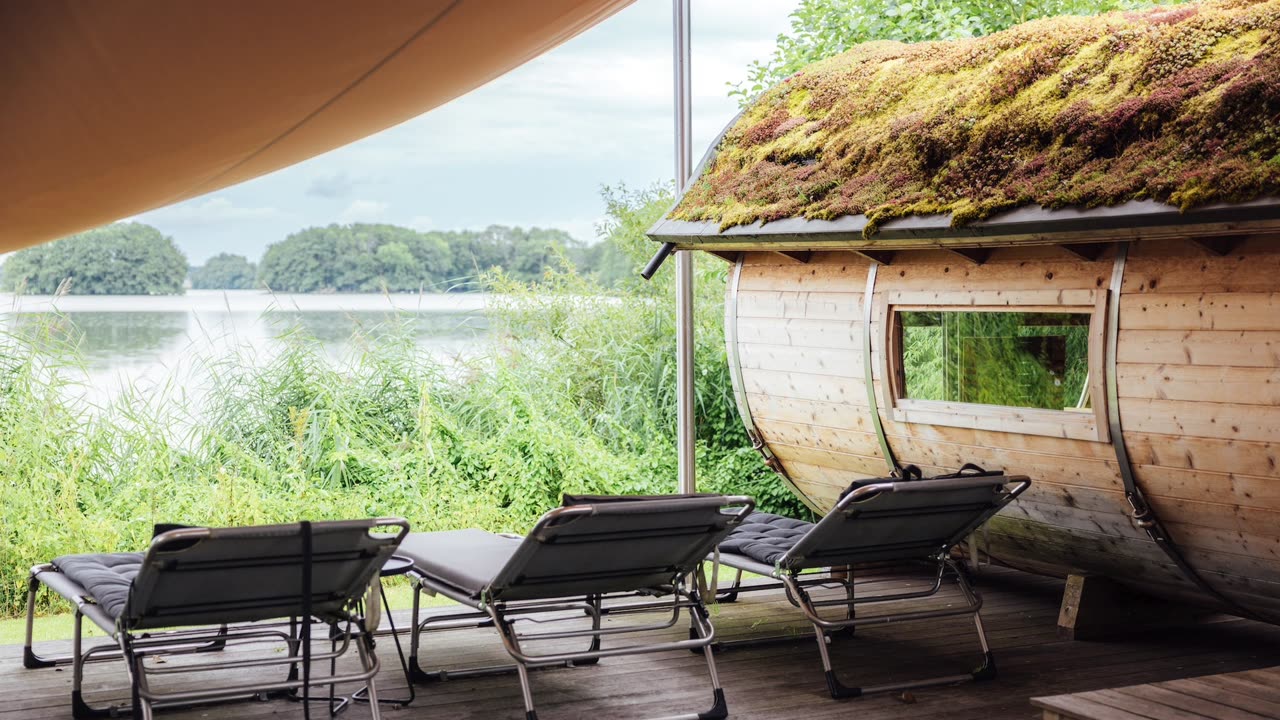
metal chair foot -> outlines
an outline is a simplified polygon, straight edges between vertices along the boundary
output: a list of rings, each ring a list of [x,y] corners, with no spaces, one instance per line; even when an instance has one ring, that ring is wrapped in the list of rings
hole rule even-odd
[[[984,661],[981,666],[972,671],[971,675],[975,682],[979,682],[992,680],[997,677],[997,669],[992,652],[987,652],[984,657]]]
[[[723,690],[720,688],[715,688],[713,692],[713,704],[710,710],[698,714],[698,720],[722,720],[728,716],[727,704]]]
[[[849,687],[842,684],[836,676],[834,671],[829,670],[824,673],[829,693],[833,699],[844,699],[860,697],[863,693],[862,687]]]
[[[56,661],[44,659],[34,653],[34,650],[29,646],[24,646],[23,651],[23,666],[27,669],[35,669],[53,667],[58,664]]]
[[[81,691],[75,689],[72,693],[72,715],[75,720],[93,720],[105,718],[131,717],[133,713],[130,707],[113,707],[99,708],[88,705],[84,700]]]

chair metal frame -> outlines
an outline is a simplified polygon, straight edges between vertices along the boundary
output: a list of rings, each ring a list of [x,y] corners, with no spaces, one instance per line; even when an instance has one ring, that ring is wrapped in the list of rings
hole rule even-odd
[[[729,590],[715,595],[723,602],[733,602],[739,593],[782,588],[790,604],[799,609],[814,629],[828,691],[834,699],[857,697],[866,694],[961,682],[989,680],[996,676],[996,665],[980,615],[983,599],[973,588],[964,568],[951,557],[951,549],[1031,486],[1026,476],[985,475],[926,480],[878,482],[855,488],[843,497],[827,517],[839,513],[849,516],[858,514],[858,505],[886,493],[944,492],[984,487],[1001,488],[991,506],[928,553],[890,559],[900,563],[921,562],[931,568],[930,581],[924,589],[857,597],[854,575],[857,562],[824,564],[788,552],[771,566],[745,556],[718,551],[706,561],[733,568],[739,573]],[[971,615],[982,652],[982,663],[970,672],[937,676],[923,679],[864,686],[846,686],[833,670],[827,636],[851,635],[858,626],[927,620]],[[937,595],[949,570],[954,576],[965,602],[962,607],[896,612],[867,616],[857,615],[858,605],[923,599]],[[809,591],[816,586],[843,588],[845,598],[815,600]],[[775,579],[777,583],[747,586],[740,584],[743,570]],[[833,565],[847,567],[843,579],[804,571],[821,570]],[[822,613],[828,608],[842,608],[844,617],[838,619]],[[795,638],[770,638],[768,642]],[[761,641],[747,641],[742,644],[757,644]]]
[[[416,681],[425,682],[514,672],[518,674],[527,720],[538,719],[529,677],[530,670],[551,667],[570,667],[594,664],[603,658],[674,651],[702,652],[713,692],[713,707],[703,712],[673,715],[670,720],[718,720],[728,716],[727,704],[714,661],[715,631],[702,599],[686,580],[698,563],[671,572],[668,583],[631,592],[606,592],[574,596],[553,595],[504,601],[502,594],[507,587],[519,587],[518,558],[514,558],[478,596],[416,569],[410,573],[414,583],[414,596],[410,660],[411,672]],[[424,671],[419,661],[423,633],[486,627],[494,627],[514,664],[453,671]],[[676,627],[686,610],[690,618],[690,638],[638,644],[603,648],[603,639]],[[541,537],[573,520],[595,512],[591,506],[581,505],[557,508],[545,514],[528,534],[530,538]],[[423,593],[438,594],[475,610],[422,617],[420,598]],[[586,649],[578,651],[534,652],[526,644],[574,638],[590,639]],[[635,614],[665,612],[663,620],[603,629],[602,616]],[[724,532],[739,524],[754,509],[754,500],[745,496],[724,497],[724,506],[734,508]],[[590,628],[523,632],[517,626],[568,622],[585,617],[590,621]]]
[[[287,622],[250,622],[190,627],[196,623],[176,623],[180,629],[168,629],[148,605],[148,589],[135,579],[125,611],[115,619],[98,604],[89,591],[47,563],[34,566],[29,577],[24,664],[28,669],[72,665],[72,713],[79,720],[130,715],[130,706],[92,707],[83,697],[84,665],[94,661],[123,660],[131,683],[131,714],[141,720],[153,720],[155,710],[219,701],[262,699],[282,695],[305,702],[314,699],[304,695],[307,686],[329,686],[349,682],[368,682],[370,698],[376,698],[375,677],[380,666],[371,639],[358,612],[360,595],[345,598],[339,607],[329,601],[322,617],[290,616]],[[41,657],[33,649],[36,597],[41,584],[75,604],[75,632],[71,654]],[[287,675],[275,681],[232,682],[193,690],[162,690],[152,687],[151,677],[269,667],[287,667]],[[143,567],[164,573],[162,553],[208,540],[216,532],[207,528],[181,528],[156,535],[143,559]],[[373,574],[408,532],[408,523],[398,517],[363,521],[333,521],[314,525],[395,532],[367,560]],[[277,649],[282,642],[287,650],[283,655],[273,651],[220,660],[167,667],[146,664],[148,658],[215,652],[234,646],[268,645]],[[329,628],[330,650],[316,653],[302,649],[301,624],[319,621]],[[265,531],[284,535],[302,525],[217,529],[218,537],[256,536]],[[83,648],[83,621],[87,617],[113,640]],[[299,671],[305,658],[311,662],[330,661],[330,674],[315,679]],[[360,669],[337,673],[335,664],[355,647]],[[217,623],[217,608],[209,608],[210,622]],[[381,717],[376,702],[372,707],[372,718]],[[343,707],[330,701],[330,715]]]

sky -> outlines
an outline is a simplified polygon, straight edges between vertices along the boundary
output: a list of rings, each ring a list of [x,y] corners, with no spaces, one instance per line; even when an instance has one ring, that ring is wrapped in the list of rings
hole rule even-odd
[[[671,21],[671,0],[638,0],[631,6],[571,41],[459,99],[395,127],[307,161],[239,185],[135,217],[172,236],[194,266],[220,251],[243,254],[256,263],[267,246],[304,227],[334,223],[385,222],[426,230],[478,229],[493,224],[562,228],[581,241],[594,241],[603,212],[601,185],[645,186],[674,177]],[[739,109],[726,84],[744,79],[750,62],[770,55],[777,35],[786,30],[797,0],[693,0],[692,59],[695,162]]]

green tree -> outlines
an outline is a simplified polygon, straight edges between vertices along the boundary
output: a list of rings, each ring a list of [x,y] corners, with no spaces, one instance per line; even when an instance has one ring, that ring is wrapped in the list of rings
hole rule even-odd
[[[778,35],[774,52],[768,59],[750,63],[747,80],[731,85],[730,95],[738,97],[743,106],[756,95],[816,61],[839,54],[857,44],[877,40],[916,42],[974,37],[993,33],[1033,19],[1062,15],[1091,15],[1105,12],[1181,2],[1183,0],[1010,0],[999,2],[984,0],[802,0],[790,16],[791,32]]]
[[[284,292],[359,292],[439,290],[479,288],[478,280],[487,271],[500,270],[513,280],[528,282],[539,280],[548,268],[557,267],[564,256],[577,262],[586,258],[583,245],[562,230],[554,229],[491,226],[482,231],[422,232],[387,224],[357,224],[307,228],[291,235],[283,241],[269,246],[262,261],[260,279],[267,287]]]
[[[193,289],[251,289],[257,286],[257,267],[244,256],[236,254],[221,253],[208,259],[204,265],[192,268],[190,274]]]
[[[169,295],[183,294],[188,268],[187,260],[171,239],[153,227],[139,223],[117,223],[17,252],[5,262],[0,282],[6,290],[40,294],[53,294],[65,282],[65,291],[71,294],[93,295],[102,294]]]
[[[278,291],[291,292],[337,291],[342,292],[415,291],[437,284],[448,277],[452,269],[452,255],[447,242],[440,235],[419,233],[411,229],[387,224],[355,224],[342,226],[334,224],[326,227],[306,228],[267,248],[260,268],[260,279],[265,286]]]

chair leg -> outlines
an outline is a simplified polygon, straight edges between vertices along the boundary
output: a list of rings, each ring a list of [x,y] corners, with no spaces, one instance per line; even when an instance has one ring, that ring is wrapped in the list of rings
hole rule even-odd
[[[358,653],[362,666],[365,670],[376,669],[375,651],[371,632],[367,632],[361,627],[361,634],[357,646]],[[380,720],[381,716],[377,688],[377,681],[376,676],[372,676],[367,680],[366,695],[370,708],[370,716],[372,720]]]
[[[590,608],[590,612],[592,619],[592,630],[597,631],[601,629],[603,612],[602,609],[602,598],[598,595],[594,595],[587,598],[587,603]],[[601,647],[601,635],[593,635],[587,652],[593,652],[598,651]],[[589,666],[599,664],[599,657],[582,660],[573,661],[573,666]]]
[[[742,582],[743,571],[737,568],[734,580],[728,590],[718,593],[715,599],[717,603],[726,604],[735,602],[738,598]]]
[[[856,618],[856,596],[854,580],[854,569],[850,566],[846,566],[842,572],[841,583],[845,590],[847,606],[846,613],[846,620],[853,622]],[[839,636],[850,637],[854,636],[856,632],[856,625],[852,624],[829,632],[832,639]]]
[[[29,577],[28,585],[25,632],[25,640],[23,652],[23,664],[26,669],[34,669],[50,667],[58,664],[57,660],[44,658],[35,654],[33,647],[34,637],[34,624],[37,594],[41,584],[34,573]]]
[[[713,690],[713,703],[711,708],[707,711],[697,715],[698,720],[722,720],[728,716],[727,702],[719,679],[714,657],[714,648],[712,644],[707,644],[702,649]],[[705,606],[696,595],[691,594],[690,599],[694,602],[690,610],[692,621],[691,633],[695,633],[700,640],[708,636],[710,625],[710,616]]]
[[[515,662],[515,667],[521,687],[522,697],[526,713],[526,720],[537,720],[537,714],[534,703],[528,668],[523,660],[514,654],[509,652]],[[517,653],[521,652],[518,635],[512,626],[501,614],[493,613],[495,627],[502,636],[506,645]],[[595,617],[599,617],[598,612]]]
[[[130,634],[121,630],[118,640],[131,683],[132,717],[136,720],[153,720],[154,714],[151,701],[145,696],[148,688],[143,657],[133,650]]]
[[[814,624],[815,637],[818,644],[825,678],[829,693],[833,699],[841,699],[859,697],[864,693],[860,687],[849,687],[844,685],[835,674],[827,645],[826,633],[822,627]]]
[[[956,572],[957,581],[968,605],[968,611],[972,616],[983,654],[983,664],[968,673],[880,685],[852,687],[843,684],[834,671],[827,643],[827,629],[817,622],[817,610],[813,605],[807,591],[797,583],[784,581],[811,619],[822,662],[824,674],[829,693],[835,699],[852,698],[875,692],[893,691],[971,681],[991,680],[996,676],[996,667],[980,616],[981,600],[963,573],[950,559],[940,559],[940,573],[942,565]],[[852,603],[853,587],[851,581],[845,588]],[[844,622],[857,623],[851,607],[848,619]],[[966,614],[966,609],[947,613],[943,616]],[[880,618],[884,622],[889,622],[893,618]]]
[[[973,620],[983,655],[983,660],[981,665],[971,671],[973,681],[985,681],[994,679],[998,676],[996,666],[980,615],[980,611],[976,608],[973,614]],[[980,607],[979,599],[963,569],[952,561],[947,562],[957,574],[957,582],[970,605]]]

